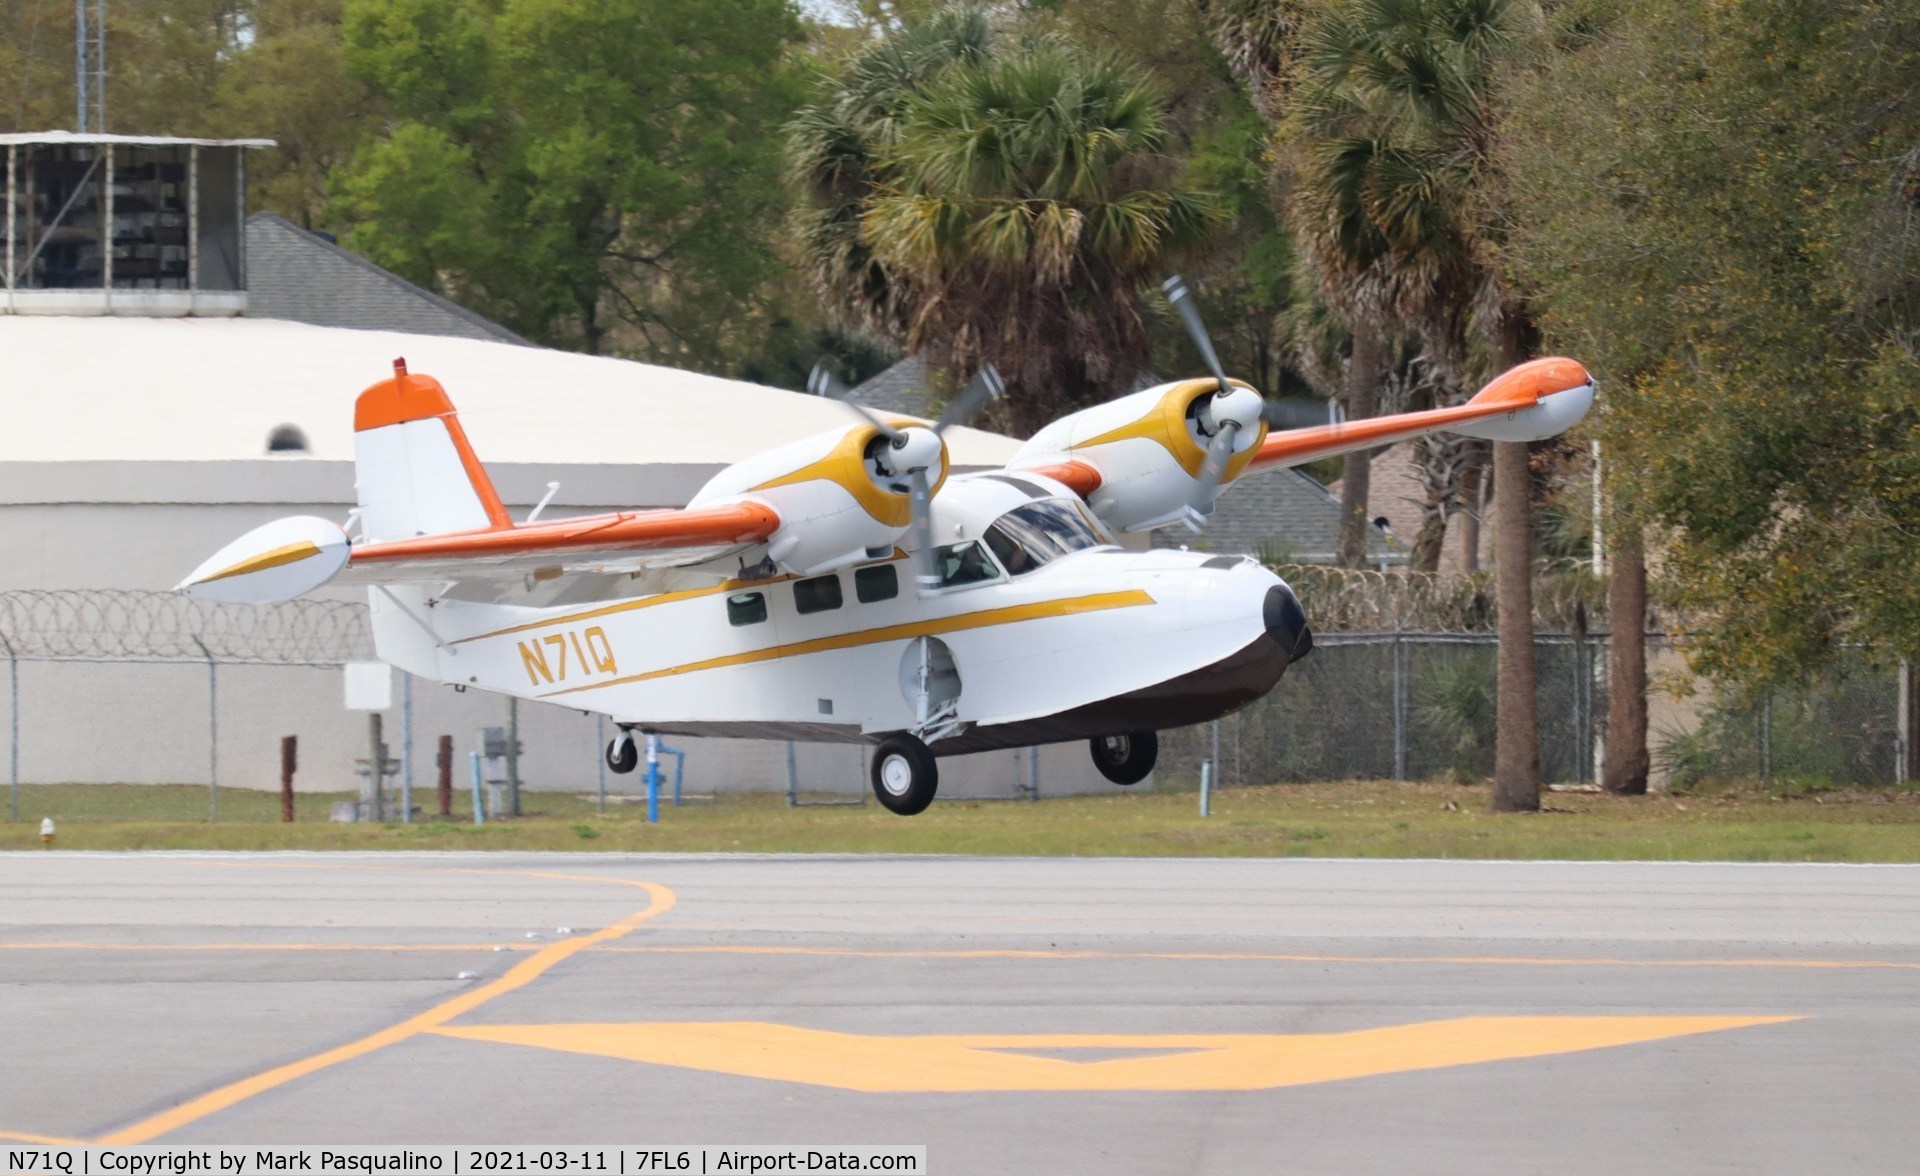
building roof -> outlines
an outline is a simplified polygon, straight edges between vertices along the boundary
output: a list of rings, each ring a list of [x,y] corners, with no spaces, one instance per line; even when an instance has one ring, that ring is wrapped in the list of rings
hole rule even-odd
[[[877,411],[919,416],[937,416],[939,408],[927,392],[928,366],[922,358],[911,355],[854,387],[851,393],[852,399]]]
[[[1294,468],[1246,474],[1223,492],[1205,532],[1196,534],[1176,525],[1154,532],[1153,545],[1270,556],[1282,562],[1328,563],[1337,558],[1340,514],[1338,498],[1312,477]],[[1393,549],[1376,528],[1368,528],[1368,564],[1405,562],[1406,552]]]
[[[249,317],[282,319],[322,326],[403,331],[412,334],[453,336],[525,344],[526,340],[504,327],[437,294],[417,286],[366,259],[275,214],[262,212],[248,218],[245,233]]]
[[[139,318],[0,315],[0,354],[7,355],[7,376],[0,393],[9,427],[0,431],[0,462],[213,461],[263,458],[269,431],[288,423],[305,432],[313,459],[351,461],[353,401],[361,390],[390,374],[393,359],[405,356],[413,373],[435,376],[445,385],[481,458],[490,463],[699,466],[727,463],[800,436],[844,425],[851,419],[845,407],[802,394],[664,367],[486,340],[339,328],[252,318]],[[946,434],[956,466],[1000,465],[1019,448],[1016,440],[962,427]]]
[[[160,147],[169,146],[210,146],[215,147],[270,148],[277,146],[276,140],[255,138],[241,139],[220,139],[156,136],[137,136],[101,133],[79,133],[63,130],[0,134],[0,145],[103,145]]]

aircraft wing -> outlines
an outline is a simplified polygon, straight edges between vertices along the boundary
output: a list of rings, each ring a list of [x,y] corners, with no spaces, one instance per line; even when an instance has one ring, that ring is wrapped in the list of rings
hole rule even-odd
[[[1557,356],[1523,363],[1494,379],[1463,405],[1299,429],[1263,431],[1253,449],[1231,459],[1214,494],[1227,490],[1241,475],[1262,469],[1283,468],[1442,431],[1493,440],[1534,441],[1558,435],[1582,420],[1594,400],[1594,383],[1582,364]],[[1144,530],[1178,519],[1192,497],[1195,478],[1206,455],[1181,427],[1182,411],[1198,386],[1210,393],[1212,385],[1191,381],[1134,395],[1150,403],[1141,419],[1114,428],[1104,419],[1081,430],[1092,437],[1035,435],[1043,451],[1011,468],[1049,478],[1073,491],[1121,530]],[[1138,412],[1126,399],[1079,415]]]
[[[1299,429],[1270,432],[1248,465],[1250,470],[1288,467],[1441,431],[1494,440],[1533,441],[1557,435],[1581,420],[1591,403],[1594,386],[1584,367],[1568,359],[1543,359],[1520,365],[1490,383],[1469,401],[1462,405]]]
[[[703,562],[762,542],[779,527],[779,517],[771,508],[751,500],[693,508],[612,513],[354,544],[336,522],[311,516],[282,519],[255,529],[209,558],[175,589],[197,598],[232,603],[262,603],[289,599],[326,583],[366,586],[405,583],[545,581],[577,573],[627,573]]]

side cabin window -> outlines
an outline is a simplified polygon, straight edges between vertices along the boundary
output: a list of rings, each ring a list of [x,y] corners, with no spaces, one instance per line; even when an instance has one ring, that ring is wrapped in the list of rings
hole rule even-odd
[[[897,571],[893,563],[859,568],[854,573],[856,596],[861,603],[871,603],[892,599],[898,596],[899,588]]]
[[[759,592],[747,592],[729,595],[726,602],[730,624],[736,627],[751,625],[767,621],[768,611],[765,596]]]
[[[829,575],[810,579],[796,581],[793,585],[796,608],[801,615],[839,609],[843,602],[842,589],[837,575]]]
[[[1000,572],[983,543],[971,539],[958,543],[936,548],[934,564],[942,588],[954,587],[986,582],[999,578]]]

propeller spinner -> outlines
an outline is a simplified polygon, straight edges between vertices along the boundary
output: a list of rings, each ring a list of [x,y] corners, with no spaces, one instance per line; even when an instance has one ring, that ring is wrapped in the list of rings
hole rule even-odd
[[[851,390],[821,363],[817,363],[808,377],[807,391],[838,401],[859,415],[880,433],[866,451],[869,462],[889,481],[889,488],[909,495],[911,548],[915,565],[916,577],[923,590],[939,585],[940,579],[932,564],[933,538],[930,513],[932,492],[930,469],[944,459],[943,433],[955,424],[964,423],[1004,392],[1004,382],[991,363],[983,366],[949,404],[932,427],[911,426],[895,428],[852,398]],[[904,486],[892,479],[904,479]]]
[[[1162,287],[1218,386],[1217,390],[1193,401],[1188,414],[1207,451],[1183,517],[1184,524],[1195,533],[1203,531],[1221,482],[1235,451],[1240,432],[1256,430],[1269,411],[1259,394],[1251,389],[1230,385],[1191,292],[1179,275],[1173,275],[1164,282]]]

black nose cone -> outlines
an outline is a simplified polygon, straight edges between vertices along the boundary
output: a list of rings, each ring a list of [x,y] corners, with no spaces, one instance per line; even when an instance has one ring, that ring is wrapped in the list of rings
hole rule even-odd
[[[1272,640],[1295,661],[1305,656],[1312,650],[1312,640],[1304,612],[1291,590],[1283,585],[1275,585],[1268,590],[1263,605],[1263,617],[1265,629]]]

